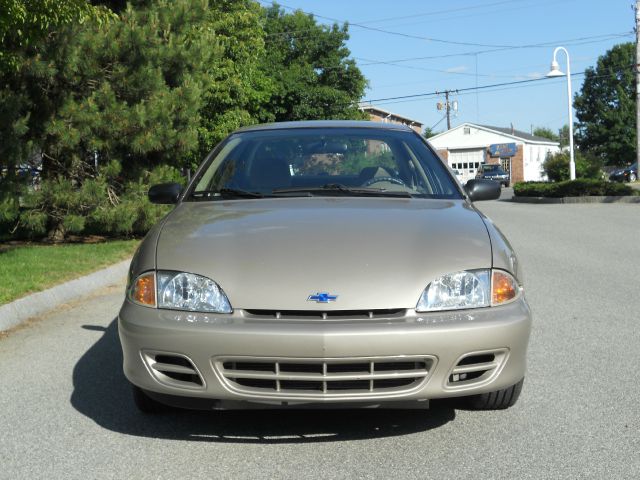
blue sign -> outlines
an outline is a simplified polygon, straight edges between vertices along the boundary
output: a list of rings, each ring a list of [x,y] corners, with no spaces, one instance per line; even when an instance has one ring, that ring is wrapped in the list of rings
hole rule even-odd
[[[501,144],[491,144],[489,147],[490,157],[512,157],[516,155],[517,151],[517,147],[516,143],[505,143]]]

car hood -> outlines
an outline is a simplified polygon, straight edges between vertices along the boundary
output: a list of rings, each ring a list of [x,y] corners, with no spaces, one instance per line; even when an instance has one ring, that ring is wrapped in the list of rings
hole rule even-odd
[[[432,280],[440,275],[467,269],[487,268],[492,266],[491,243],[485,226],[479,214],[463,200],[390,199],[386,198],[322,198],[314,197],[181,203],[167,218],[157,243],[157,268],[195,273],[209,277],[221,285],[234,309],[305,310],[336,310],[414,308],[423,290]],[[338,296],[337,301],[326,304],[308,301],[308,297],[319,292]]]

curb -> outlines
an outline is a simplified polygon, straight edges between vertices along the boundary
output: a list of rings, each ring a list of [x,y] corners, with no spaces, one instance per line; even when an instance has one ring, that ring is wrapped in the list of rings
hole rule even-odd
[[[521,203],[548,204],[567,204],[590,203],[640,203],[640,196],[588,196],[566,197],[555,198],[549,197],[520,197],[514,196],[511,200],[512,202]]]
[[[0,332],[14,327],[30,318],[55,308],[62,304],[88,294],[95,290],[116,284],[122,280],[127,274],[131,259],[127,259],[103,269],[56,286],[21,298],[10,303],[0,306]]]

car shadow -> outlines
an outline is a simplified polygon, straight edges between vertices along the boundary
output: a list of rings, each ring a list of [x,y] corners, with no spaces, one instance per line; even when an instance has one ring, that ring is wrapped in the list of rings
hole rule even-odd
[[[104,332],[100,339],[80,358],[73,370],[73,390],[70,401],[75,409],[108,430],[135,436],[180,440],[240,443],[295,443],[324,442],[389,437],[425,431],[442,426],[455,418],[455,410],[446,405],[436,406],[428,410],[381,410],[377,409],[343,410],[256,410],[203,412],[176,409],[155,415],[145,415],[137,411],[133,401],[130,386],[122,371],[122,354],[117,332],[117,321],[113,320],[107,328],[88,325],[81,327],[90,330]]]

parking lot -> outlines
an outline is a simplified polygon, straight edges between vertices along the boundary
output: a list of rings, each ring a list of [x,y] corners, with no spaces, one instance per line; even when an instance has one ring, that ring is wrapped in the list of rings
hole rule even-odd
[[[509,411],[473,412],[438,403],[430,411],[326,411],[176,412],[145,418],[135,410],[121,368],[121,356],[114,319],[123,295],[123,286],[114,287],[34,321],[0,341],[0,478],[415,478],[638,478],[640,474],[640,395],[638,307],[639,303],[640,205],[616,204],[536,205],[497,201],[477,204],[508,236],[524,264],[526,293],[534,315],[527,379],[519,403]]]

